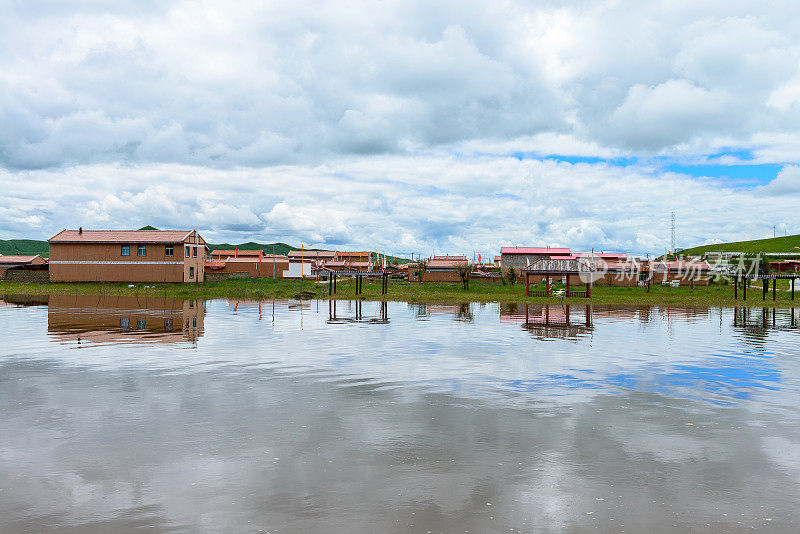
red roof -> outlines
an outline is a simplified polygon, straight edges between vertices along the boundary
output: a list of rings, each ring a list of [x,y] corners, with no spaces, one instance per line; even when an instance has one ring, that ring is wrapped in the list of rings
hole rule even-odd
[[[351,252],[343,251],[339,251],[341,252],[336,252],[336,256],[340,258],[343,257],[370,257],[372,253],[367,251],[355,251]]]
[[[451,257],[448,259],[444,259],[444,257],[436,257],[427,261],[427,268],[431,269],[440,268],[454,268],[457,266],[465,264],[467,262],[464,256],[458,257]]]
[[[156,230],[82,230],[68,230],[64,229],[47,241],[51,243],[164,243],[168,244],[175,243],[181,243],[194,231]],[[205,244],[203,238],[199,236],[199,243]]]
[[[225,262],[236,263],[259,263],[259,256],[252,257],[251,255],[247,257],[229,257],[224,260]],[[288,258],[284,256],[280,255],[270,256],[264,254],[263,258],[263,263],[268,263],[273,261],[278,262],[288,262]]]
[[[623,260],[627,259],[627,253],[598,253],[584,252],[582,253],[576,253],[575,256],[581,258],[589,258],[591,257],[608,260]]]
[[[430,260],[446,260],[463,262],[467,261],[467,257],[463,255],[440,255],[438,256],[434,255]]]
[[[229,256],[236,256],[238,253],[238,256],[255,256],[257,257],[261,255],[261,250],[215,250],[211,252],[212,255]]]
[[[571,255],[571,250],[568,248],[535,247],[501,247],[501,254],[513,254],[536,255],[553,255],[564,256]]]
[[[41,257],[38,255],[0,255],[0,264],[26,264],[34,260],[37,257]]]
[[[303,250],[301,251],[289,251],[288,257],[291,259],[297,258],[312,259],[321,258],[319,259],[332,258],[336,255],[334,251],[321,250],[317,251]]]

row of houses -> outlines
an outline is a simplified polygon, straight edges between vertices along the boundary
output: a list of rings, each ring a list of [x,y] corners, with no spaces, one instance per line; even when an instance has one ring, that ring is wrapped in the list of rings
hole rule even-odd
[[[709,283],[713,271],[707,262],[682,261],[644,261],[619,253],[573,252],[570,248],[550,247],[503,247],[491,262],[470,262],[465,255],[436,255],[424,262],[411,262],[397,266],[388,266],[371,252],[311,250],[292,251],[287,255],[267,254],[259,250],[211,250],[197,231],[147,230],[128,231],[79,229],[63,230],[49,240],[49,259],[38,256],[0,256],[0,277],[7,268],[47,266],[50,281],[102,281],[191,283],[228,277],[248,277],[297,278],[341,272],[358,272],[391,270],[410,281],[459,282],[465,265],[469,267],[469,277],[497,280],[513,269],[519,273],[543,260],[562,260],[579,262],[591,268],[595,284],[636,285],[643,281],[658,283],[678,280],[684,284]]]

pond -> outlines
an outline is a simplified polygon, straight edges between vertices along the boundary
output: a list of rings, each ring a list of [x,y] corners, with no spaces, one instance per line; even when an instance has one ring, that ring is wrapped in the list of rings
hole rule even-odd
[[[746,532],[797,532],[800,528],[800,310],[761,308],[690,308],[500,304],[496,303],[419,304],[358,301],[191,301],[138,297],[52,295],[37,297],[6,296],[0,303],[0,532],[97,532],[143,530],[154,532]]]

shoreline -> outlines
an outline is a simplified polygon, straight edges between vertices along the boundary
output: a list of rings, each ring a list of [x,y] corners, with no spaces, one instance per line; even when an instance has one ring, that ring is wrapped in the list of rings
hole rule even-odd
[[[734,299],[732,286],[717,284],[691,289],[687,287],[653,286],[649,291],[641,287],[594,286],[591,298],[570,297],[526,297],[524,284],[509,285],[471,282],[468,291],[454,283],[430,282],[422,284],[391,280],[388,289],[388,294],[382,296],[380,283],[365,283],[361,294],[356,295],[353,280],[339,281],[336,294],[329,296],[327,283],[321,284],[314,280],[237,279],[228,281],[193,284],[137,284],[131,289],[127,283],[29,283],[0,281],[0,294],[19,295],[77,294],[128,296],[144,296],[186,299],[199,299],[232,298],[262,300],[277,298],[284,299],[296,299],[393,301],[416,303],[490,302],[590,304],[758,307],[800,307],[800,291],[793,302],[789,292],[784,289],[779,290],[773,302],[771,289],[763,301],[761,297],[761,287],[754,285],[748,292],[748,301],[742,301],[740,289],[738,301]]]

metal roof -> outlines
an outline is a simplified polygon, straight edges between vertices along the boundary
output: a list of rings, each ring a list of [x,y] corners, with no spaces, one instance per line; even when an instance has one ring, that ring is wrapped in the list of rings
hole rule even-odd
[[[71,230],[65,229],[49,239],[48,243],[162,243],[166,244],[181,243],[193,233],[193,231],[155,230]],[[204,239],[198,235],[200,244],[205,244]]]
[[[571,255],[571,249],[567,248],[536,247],[501,247],[501,254],[528,254],[543,255],[547,254],[552,255]]]

